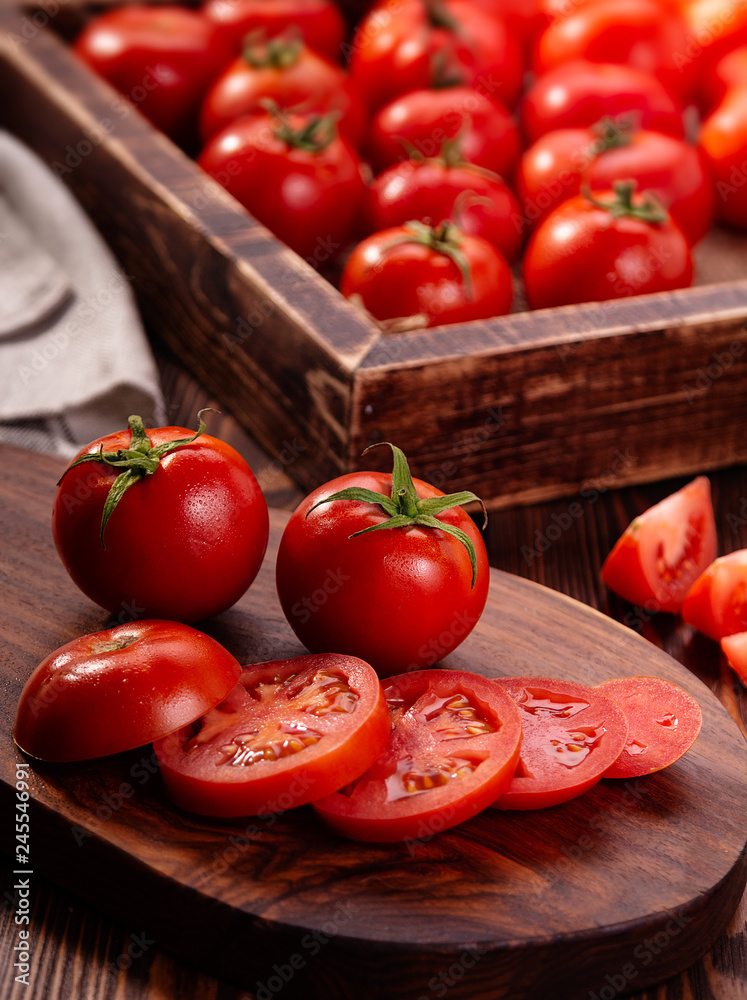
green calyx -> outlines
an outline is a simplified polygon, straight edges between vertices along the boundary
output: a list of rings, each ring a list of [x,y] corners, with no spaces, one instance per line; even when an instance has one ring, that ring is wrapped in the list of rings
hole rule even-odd
[[[212,408],[204,408],[198,412],[199,426],[195,434],[191,437],[168,441],[154,447],[147,436],[140,416],[131,415],[127,421],[131,432],[130,448],[104,452],[102,445],[99,451],[83,455],[70,464],[59,481],[58,486],[70,470],[79,465],[89,462],[101,462],[123,470],[113,482],[104,505],[100,532],[101,546],[105,549],[104,534],[109,518],[127,490],[145,477],[156,472],[163,457],[181,446],[191,443],[206,430],[206,425],[202,419],[202,414]]]
[[[667,212],[652,192],[645,192],[641,201],[636,204],[632,201],[637,183],[633,180],[620,180],[613,183],[612,187],[615,194],[615,199],[611,201],[605,201],[594,197],[586,184],[582,190],[583,195],[595,206],[607,210],[614,218],[629,217],[654,225],[661,224],[667,220]]]
[[[288,69],[298,62],[304,45],[298,31],[291,31],[267,40],[264,31],[261,29],[251,33],[244,39],[242,57],[247,64],[255,69],[264,69],[269,68],[281,70]]]
[[[376,504],[388,515],[388,519],[354,533],[350,538],[374,531],[418,526],[443,531],[458,539],[467,549],[472,569],[471,589],[475,585],[477,569],[475,548],[471,539],[462,529],[438,520],[437,515],[447,510],[475,501],[481,503],[485,517],[483,528],[487,522],[487,515],[482,500],[469,490],[431,498],[420,498],[415,489],[406,457],[400,449],[389,442],[379,442],[364,450],[363,455],[378,445],[390,446],[393,455],[392,488],[390,496],[360,487],[349,487],[319,501],[310,508],[305,517],[322,504],[337,500],[349,500]]]
[[[627,119],[617,121],[610,117],[604,117],[590,128],[596,138],[587,149],[587,154],[593,158],[610,150],[630,145],[632,141],[635,131],[634,123]]]
[[[464,281],[466,297],[471,301],[472,295],[471,273],[468,259],[461,250],[462,232],[453,220],[445,220],[434,227],[419,221],[410,221],[404,225],[405,234],[398,236],[382,248],[383,253],[398,245],[410,243],[422,245],[447,256],[457,265]]]
[[[281,110],[274,102],[264,100],[260,102],[272,115],[276,122],[274,132],[275,136],[289,147],[317,154],[322,152],[337,137],[337,120],[339,116],[339,112],[332,112],[325,114],[313,114],[307,117],[299,127],[294,128],[287,111]]]

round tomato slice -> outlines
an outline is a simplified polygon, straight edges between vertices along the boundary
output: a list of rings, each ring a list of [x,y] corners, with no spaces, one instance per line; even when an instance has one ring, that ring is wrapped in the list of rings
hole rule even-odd
[[[653,610],[675,613],[679,611],[691,586],[697,578],[717,556],[717,536],[709,480],[701,476],[647,510],[631,523],[609,554],[602,568],[602,578],[609,588],[633,604]]]
[[[89,759],[133,749],[161,738],[196,719],[228,695],[240,675],[240,666],[232,654],[212,638],[188,626],[166,620],[143,620],[73,639],[46,657],[33,672],[20,695],[13,735],[18,746],[29,755],[43,760],[60,762]]]
[[[391,725],[379,678],[367,662],[341,654],[319,654],[263,663],[244,668],[238,683],[225,700],[202,718],[154,745],[168,795],[177,806],[199,814],[226,817],[268,814],[304,804],[327,795],[359,776],[378,757],[387,741]]]
[[[718,641],[727,636],[747,630],[747,549],[740,549],[716,559],[707,567],[695,581],[685,597],[681,612],[684,620],[709,637]]]
[[[731,668],[736,672],[743,682],[747,683],[747,631],[733,634],[729,636],[724,636],[720,641],[721,648],[728,661]]]
[[[490,804],[507,787],[517,763],[521,736],[521,723],[516,705],[492,679],[462,671],[434,669],[403,674],[387,679],[384,690],[392,721],[392,734],[382,754],[358,780],[312,805],[325,822],[343,835],[360,841],[385,842],[426,838],[469,819]]]
[[[575,798],[597,783],[621,753],[627,741],[628,725],[624,714],[617,704],[594,688],[574,682],[548,678],[525,676],[513,678],[500,678],[498,682],[518,705],[523,729],[520,760],[510,786],[493,804],[496,808],[522,810],[549,807]]]
[[[625,748],[615,762],[604,774],[604,778],[628,778],[642,776],[662,769],[674,763],[692,746],[700,731],[702,723],[701,709],[695,699],[678,686],[661,678],[645,676],[633,676],[607,680],[596,688],[618,704],[628,720],[629,731]]]

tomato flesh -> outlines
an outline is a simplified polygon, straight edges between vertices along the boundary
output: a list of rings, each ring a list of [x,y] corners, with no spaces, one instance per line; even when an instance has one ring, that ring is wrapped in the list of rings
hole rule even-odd
[[[682,606],[682,616],[685,621],[706,635],[717,641],[727,636],[747,630],[747,549],[740,549],[712,561],[695,581],[689,590]]]
[[[729,666],[736,672],[743,682],[747,683],[747,631],[732,634],[728,636],[724,636],[720,641],[721,648],[729,663]]]
[[[199,814],[225,817],[268,814],[297,806],[327,795],[362,774],[381,752],[389,736],[389,718],[379,679],[367,662],[334,653],[267,662],[244,668],[239,682],[224,701],[194,723],[154,745],[168,795],[177,806]]]
[[[435,669],[398,675],[385,681],[385,693],[391,717],[392,734],[382,754],[357,781],[313,805],[315,810],[332,828],[350,838],[363,841],[389,842],[430,837],[470,818],[491,803],[507,787],[518,760],[521,731],[518,709],[509,696],[491,679],[460,671]]]
[[[625,748],[615,762],[604,774],[604,778],[628,778],[642,776],[660,770],[673,764],[691,747],[700,731],[702,723],[701,710],[694,698],[678,686],[661,678],[644,676],[614,678],[598,685],[598,689],[620,706],[628,721],[629,731]]]
[[[624,713],[616,704],[596,689],[574,682],[550,678],[524,676],[512,678],[500,678],[498,682],[518,705],[523,729],[520,760],[510,786],[492,803],[496,808],[523,810],[549,807],[575,798],[597,783],[623,750],[627,738],[628,726]]]

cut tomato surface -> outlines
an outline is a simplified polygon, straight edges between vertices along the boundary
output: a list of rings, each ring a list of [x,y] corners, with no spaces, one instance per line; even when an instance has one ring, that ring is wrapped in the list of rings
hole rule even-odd
[[[598,782],[621,753],[627,740],[628,726],[625,715],[616,703],[596,689],[574,682],[550,678],[525,676],[512,678],[500,678],[498,682],[519,707],[523,731],[519,764],[508,788],[493,804],[497,808],[522,810],[549,807],[577,797]]]
[[[391,677],[385,683],[385,693],[392,721],[392,734],[384,751],[362,777],[336,793],[314,804],[315,811],[334,829],[348,837],[362,841],[389,842],[412,839],[426,839],[475,815],[492,802],[509,784],[518,760],[522,726],[516,704],[495,681],[472,673],[435,668]]]
[[[723,637],[720,641],[721,648],[729,663],[729,666],[736,672],[743,682],[747,683],[747,631],[744,631]]]
[[[660,770],[673,764],[692,746],[702,726],[702,711],[694,698],[678,686],[661,678],[645,676],[632,676],[607,680],[597,688],[620,706],[628,721],[629,730],[625,748],[615,762],[604,774],[604,778],[628,778],[642,776]]]
[[[602,568],[602,579],[609,588],[633,604],[652,610],[674,613],[679,612],[690,586],[715,558],[717,551],[717,536],[709,480],[701,476],[645,511],[629,525],[608,556]]]
[[[390,734],[389,714],[378,677],[371,666],[358,658],[337,654],[319,654],[263,663],[244,668],[239,682],[225,700],[202,718],[154,745],[167,792],[174,803],[188,811],[215,816],[266,815],[301,805],[327,795],[360,775],[379,756]]]
[[[688,592],[682,607],[682,616],[684,620],[711,638],[718,641],[727,636],[747,630],[747,549],[740,549],[715,559],[697,578]]]

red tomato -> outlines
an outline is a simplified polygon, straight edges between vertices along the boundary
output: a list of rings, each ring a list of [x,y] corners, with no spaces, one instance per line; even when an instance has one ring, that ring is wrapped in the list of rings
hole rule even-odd
[[[382,322],[401,321],[409,328],[458,323],[505,314],[510,311],[513,297],[512,276],[506,260],[494,245],[479,237],[464,234],[450,221],[435,227],[416,222],[374,233],[356,245],[345,263],[339,288],[344,296],[356,299],[373,317]]]
[[[728,92],[721,103],[703,122],[698,141],[711,173],[715,194],[715,213],[717,218],[730,225],[740,228],[747,228],[747,87],[742,87]]]
[[[332,116],[266,113],[239,118],[212,137],[198,158],[198,163],[280,239],[316,267],[333,257],[350,239],[365,188],[360,159],[351,145],[338,134]]]
[[[693,262],[687,238],[662,207],[648,200],[646,195],[633,195],[632,186],[619,181],[614,192],[597,192],[568,199],[547,216],[532,235],[523,258],[523,277],[528,303],[534,309],[587,301],[600,301],[669,290],[690,286],[693,275]]]
[[[370,109],[375,110],[397,97],[410,91],[457,84],[475,87],[507,107],[513,107],[520,96],[524,70],[521,46],[498,17],[478,8],[469,0],[439,0],[438,4],[426,0],[380,0],[359,23],[351,45],[350,71]]]
[[[131,623],[74,639],[47,656],[29,677],[19,699],[13,736],[21,750],[42,760],[63,762],[88,759],[126,751],[159,739],[200,717],[228,694],[240,676],[240,666],[234,657],[215,640],[191,627],[169,621],[150,620]]]
[[[714,210],[713,188],[703,153],[685,141],[657,132],[615,127],[602,122],[592,128],[555,130],[542,136],[523,155],[517,174],[516,188],[523,209],[526,225],[533,226],[564,200],[580,192],[583,183],[600,190],[611,188],[615,181],[623,178],[635,180],[639,191],[651,192],[662,203],[693,245],[707,233],[713,222]]]
[[[521,123],[527,141],[532,144],[541,136],[554,129],[588,127],[606,117],[618,122],[634,117],[640,128],[663,132],[681,139],[684,135],[682,110],[656,78],[632,67],[614,64],[600,64],[575,59],[548,72],[534,82],[525,95],[521,110]]]
[[[524,50],[528,55],[532,42],[546,24],[547,19],[542,10],[542,5],[539,0],[470,0],[474,5],[491,14],[500,18],[505,24],[511,35],[518,38]]]
[[[366,659],[382,676],[435,664],[459,645],[473,629],[483,611],[488,592],[489,570],[485,547],[477,527],[459,505],[478,498],[468,492],[446,496],[428,483],[411,479],[403,453],[393,445],[394,473],[354,472],[330,481],[307,496],[292,515],[281,538],[276,567],[277,588],[284,614],[299,639],[312,652],[337,650]]]
[[[521,736],[521,722],[515,704],[493,680],[461,671],[437,669],[410,673],[389,679],[384,688],[391,715],[392,733],[384,752],[356,782],[313,804],[315,811],[335,830],[352,839],[374,842],[392,842],[414,839],[427,839],[472,817],[494,801],[509,784],[518,759]]]
[[[683,58],[690,36],[681,14],[674,9],[665,7],[657,0],[599,0],[582,5],[567,16],[554,19],[539,37],[533,57],[534,73],[541,75],[572,60],[583,59],[595,63],[617,63],[630,66],[656,77],[673,96],[683,102],[690,97],[696,78],[694,65]]]
[[[627,741],[624,749],[615,762],[604,774],[604,778],[630,778],[646,775],[667,767],[676,762],[694,744],[702,725],[701,710],[695,699],[678,686],[661,678],[644,676],[633,676],[609,680],[598,685],[598,690],[617,703],[626,716],[629,728]]]
[[[439,90],[417,90],[398,97],[378,111],[371,121],[367,137],[367,155],[376,174],[416,154],[427,158],[438,157],[452,142],[457,144],[460,158],[508,178],[513,176],[521,151],[519,132],[514,120],[504,106],[469,87],[452,87]]]
[[[645,511],[630,524],[607,557],[602,568],[602,578],[608,587],[634,605],[650,610],[678,613],[691,585],[717,556],[717,535],[709,479],[701,476]]]
[[[686,595],[681,611],[684,620],[709,637],[718,641],[727,636],[747,630],[747,549],[740,549],[715,559],[695,581]]]
[[[200,121],[200,135],[205,142],[221,129],[236,119],[251,113],[262,113],[268,101],[287,111],[294,110],[324,114],[334,112],[340,133],[356,146],[360,143],[365,127],[366,116],[361,99],[349,77],[339,65],[316,53],[294,36],[281,35],[266,41],[247,42],[241,57],[232,62],[213,85],[203,102]]]
[[[205,433],[202,419],[197,435],[181,427],[164,427],[144,431],[139,417],[130,417],[130,428],[101,438],[84,448],[57,485],[52,517],[52,531],[58,554],[74,582],[91,600],[112,612],[130,617],[160,617],[190,622],[216,614],[232,606],[252,583],[260,567],[268,541],[269,523],[267,506],[256,479],[244,459],[229,445]]]
[[[408,160],[388,169],[370,184],[364,202],[366,232],[373,233],[403,225],[412,220],[427,222],[458,217],[459,229],[466,234],[483,238],[495,246],[510,263],[518,257],[522,241],[519,204],[509,187],[499,178],[469,164],[441,159]]]
[[[159,128],[179,143],[189,146],[196,138],[198,117],[200,104],[209,86],[222,70],[230,57],[228,51],[223,48],[213,26],[197,13],[181,6],[155,6],[128,3],[97,16],[83,30],[74,43],[74,52],[96,72],[107,80],[136,106]]]
[[[240,53],[248,34],[262,30],[270,37],[289,28],[297,30],[308,46],[335,62],[340,62],[346,29],[345,22],[340,10],[333,0],[206,0],[201,10],[206,19],[216,27],[221,41],[235,56]]]
[[[699,107],[705,117],[718,106],[729,91],[741,87],[747,87],[747,44],[728,53],[719,60],[706,76],[701,79],[699,92],[697,96]]]
[[[727,658],[730,666],[737,674],[743,682],[747,684],[747,631],[722,637],[720,641],[720,645],[723,652]]]
[[[699,79],[705,79],[719,59],[732,50],[747,43],[747,7],[739,0],[687,0],[679,6],[690,33],[690,41],[680,61],[683,66],[693,67]]]
[[[615,703],[596,689],[575,682],[541,677],[526,676],[496,679],[520,708],[522,732],[520,760],[508,789],[492,804],[497,808],[523,810],[550,807],[577,797],[599,781],[621,753],[627,741],[628,725],[624,713]]]
[[[390,734],[389,714],[377,675],[366,662],[334,653],[267,662],[244,668],[238,684],[226,699],[193,724],[154,744],[167,793],[177,806],[200,814],[225,817],[268,814],[299,806],[327,795],[360,776],[383,751]]]

